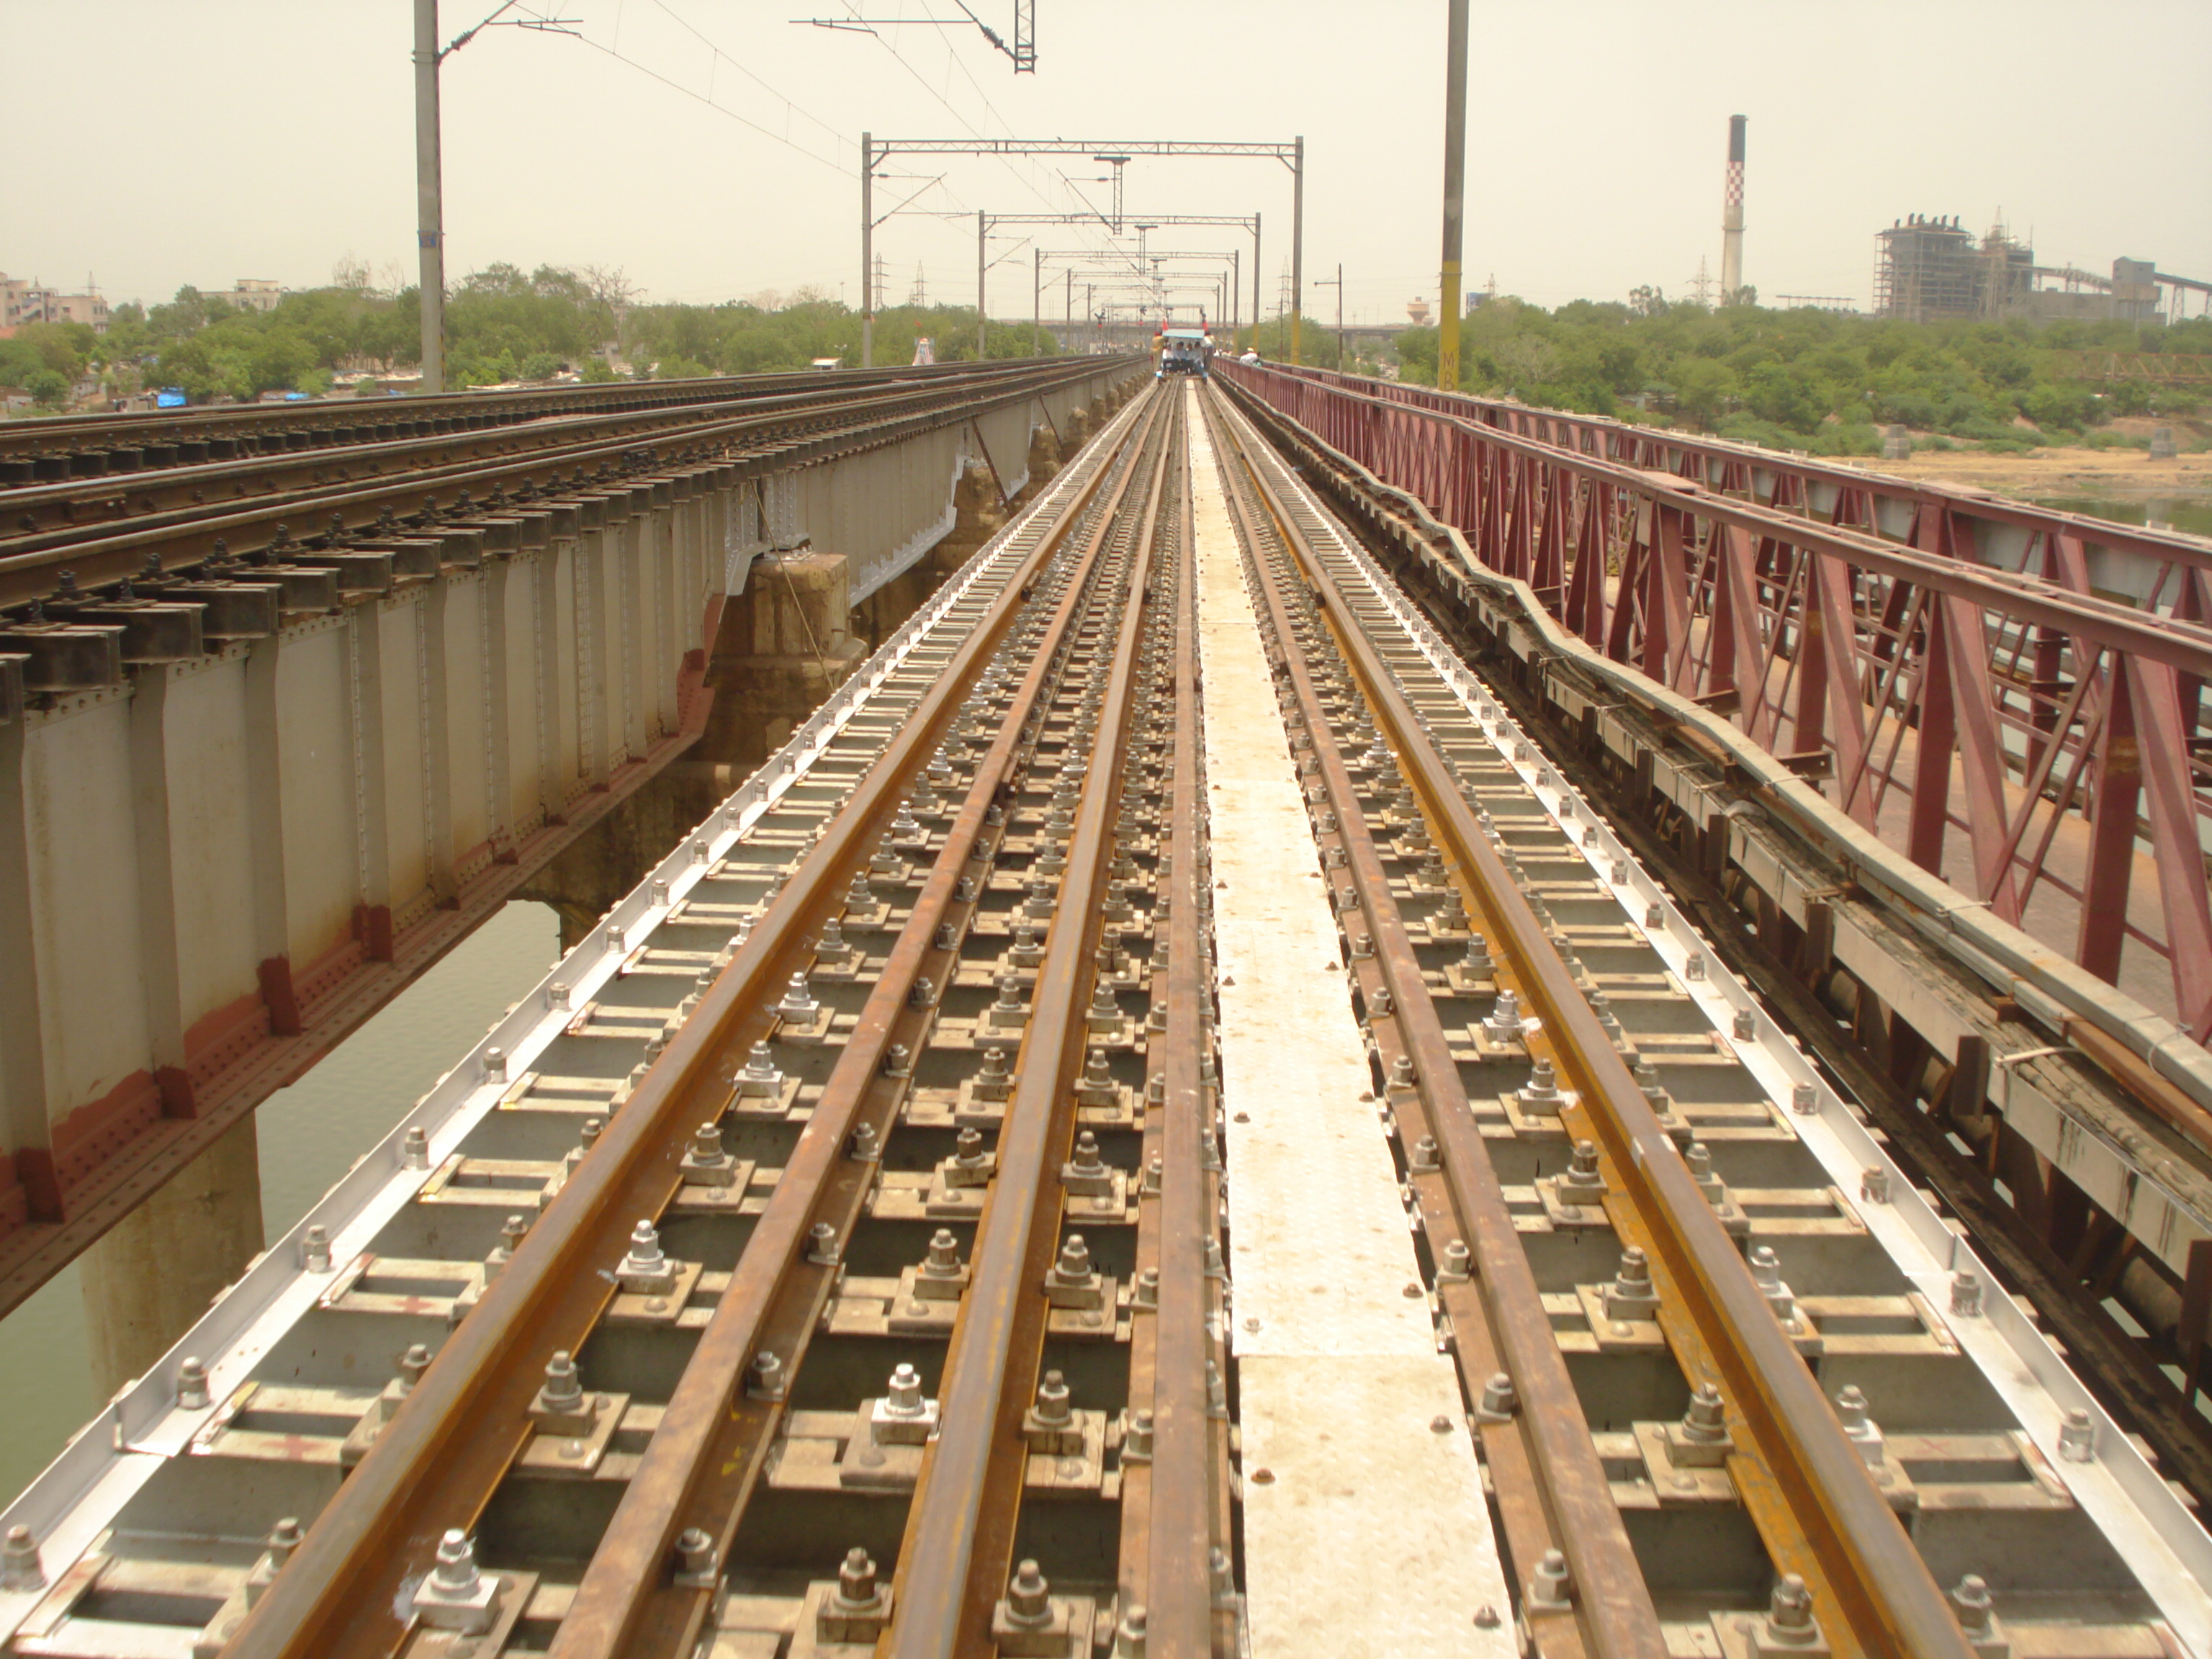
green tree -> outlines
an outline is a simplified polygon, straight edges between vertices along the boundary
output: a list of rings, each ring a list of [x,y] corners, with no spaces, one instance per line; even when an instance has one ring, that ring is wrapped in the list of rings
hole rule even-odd
[[[66,396],[70,383],[62,374],[52,368],[43,367],[31,372],[23,381],[24,389],[40,407],[58,410]]]

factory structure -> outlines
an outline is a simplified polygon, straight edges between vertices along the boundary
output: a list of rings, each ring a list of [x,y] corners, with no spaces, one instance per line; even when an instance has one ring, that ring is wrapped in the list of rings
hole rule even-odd
[[[2154,323],[2179,313],[2184,295],[2192,292],[2212,304],[2212,283],[2161,272],[2152,259],[2116,258],[2108,276],[2072,266],[2039,264],[2032,246],[2014,238],[2001,222],[1978,236],[1957,218],[1911,215],[1879,232],[1873,299],[1876,315],[1911,321],[2022,319],[2038,324],[2064,320]]]

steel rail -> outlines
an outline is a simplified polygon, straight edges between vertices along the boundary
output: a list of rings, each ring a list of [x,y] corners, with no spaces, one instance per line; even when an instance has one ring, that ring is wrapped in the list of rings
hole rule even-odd
[[[402,536],[432,521],[423,514],[422,478],[414,476],[256,502],[224,514],[190,516],[181,523],[139,525],[60,550],[0,556],[0,607],[52,598],[59,569],[67,565],[81,589],[149,576],[149,555],[159,556],[162,572],[201,563],[220,553],[234,558],[258,547],[284,550],[278,526],[299,520],[319,535],[334,515],[344,523],[341,536],[375,533]],[[848,446],[880,444],[945,423],[949,412],[968,419],[1107,371],[1087,358],[1079,366],[1039,372],[994,396],[979,398],[955,392],[894,394],[883,400],[899,407],[871,410],[871,418],[830,433],[803,434],[796,442],[775,443],[783,422],[774,417],[738,416],[684,428],[652,441],[582,445],[561,455],[482,463],[440,483],[490,489],[492,499],[474,505],[496,513],[509,490],[590,488],[593,479],[568,480],[569,471],[602,465],[616,483],[625,483],[640,455],[667,465],[720,446],[725,450],[755,439],[773,447],[732,457],[742,476],[814,459]]]
[[[1255,500],[1272,515],[1267,526],[1287,551],[1291,541],[1235,432],[1209,408],[1223,453],[1236,456],[1245,470],[1245,487],[1226,491],[1249,549],[1273,636],[1273,656],[1293,687],[1367,924],[1376,958],[1391,983],[1393,1000],[1463,1237],[1473,1253],[1472,1285],[1486,1334],[1521,1401],[1512,1428],[1483,1434],[1484,1441],[1518,1440],[1538,1480],[1543,1532],[1529,1537],[1531,1516],[1506,1489],[1511,1469],[1500,1469],[1500,1496],[1517,1559],[1532,1563],[1547,1547],[1565,1553],[1578,1590],[1575,1628],[1583,1651],[1608,1659],[1661,1659],[1667,1650],[1657,1615],[1495,1169],[1491,1161],[1365,818],[1358,792],[1328,726],[1309,665],[1296,649],[1289,605],[1265,552]],[[1548,1653],[1571,1622],[1553,1613],[1534,1617]],[[1471,1393],[1480,1391],[1487,1373],[1468,1379]]]
[[[1211,1042],[1212,1004],[1204,917],[1208,894],[1205,852],[1206,799],[1200,775],[1201,714],[1195,605],[1195,524],[1187,444],[1178,455],[1179,534],[1172,599],[1175,636],[1171,677],[1176,724],[1165,803],[1170,816],[1162,858],[1167,860],[1168,952],[1164,975],[1165,1030],[1158,1040],[1160,1191],[1141,1201],[1157,1238],[1158,1310],[1133,1332],[1130,1395],[1133,1404],[1149,1386],[1154,1446],[1149,1463],[1124,1464],[1122,1579],[1127,1605],[1145,1607],[1149,1659],[1204,1659],[1234,1639],[1231,1615],[1212,1607],[1209,1557],[1229,1540],[1227,1424],[1212,1415],[1206,1367],[1213,1346],[1209,1327],[1224,1308],[1205,1269],[1219,1201],[1219,1180],[1206,1154],[1215,1130],[1201,1064]]]
[[[1066,585],[901,933],[784,1170],[578,1587],[550,1650],[554,1659],[690,1653],[712,1603],[712,1593],[674,1584],[667,1565],[677,1535],[695,1525],[714,1537],[725,1559],[781,1413],[775,1405],[742,1402],[741,1383],[772,1324],[781,1324],[803,1343],[835,1279],[835,1269],[800,1260],[812,1225],[825,1219],[848,1239],[868,1191],[869,1167],[849,1158],[853,1133],[865,1121],[886,1137],[905,1079],[885,1073],[885,1060],[894,1041],[919,1055],[937,1000],[916,1008],[913,994],[927,968],[945,986],[966,926],[981,901],[957,896],[961,877],[1005,832],[986,824],[1026,749],[1023,732],[1057,678],[1056,653],[1091,602],[1090,581],[1135,469],[1120,468],[1079,550]],[[1109,475],[1103,464],[1054,533],[1074,527]],[[1142,447],[1158,415],[1156,409],[1121,442]],[[780,1307],[800,1302],[798,1317],[776,1320]],[[950,924],[955,935],[948,945],[939,931]],[[787,1371],[797,1368],[797,1352],[784,1357]]]
[[[1018,371],[1022,360],[1008,360],[994,368],[970,362],[781,373],[501,391],[479,391],[378,399],[349,398],[70,416],[0,424],[0,463],[108,454],[116,446],[129,449],[280,439],[299,432],[317,449],[316,438],[356,441],[343,435],[357,428],[418,427],[428,432],[479,429],[472,423],[520,424],[550,416],[640,410],[680,404],[736,403],[784,390],[815,390]],[[147,476],[182,462],[81,474],[76,482]],[[14,485],[0,483],[0,503],[12,502]]]
[[[1072,1080],[1085,1047],[1084,1006],[1133,708],[1138,647],[1146,620],[1154,534],[1170,459],[1165,443],[1153,471],[1136,542],[1120,629],[1060,888],[999,1142],[996,1170],[971,1257],[971,1280],[955,1326],[940,1395],[940,1433],[926,1455],[901,1551],[892,1622],[882,1649],[890,1659],[941,1659],[987,1647],[991,1610],[1004,1583],[1027,1453],[1018,1427],[1035,1383],[1046,1316],[1042,1285],[1054,1252],[1060,1208],[1051,1192],[1073,1134]],[[1165,434],[1170,441],[1182,430],[1178,418]]]
[[[973,680],[1021,611],[1025,589],[1058,546],[1057,535],[1039,540],[854,790],[854,807],[836,817],[787,884],[583,1160],[325,1509],[228,1650],[230,1659],[331,1659],[389,1653],[405,1628],[401,1582],[430,1558],[443,1529],[471,1527],[527,1437],[526,1413],[545,1354],[578,1349],[613,1293],[599,1270],[619,1257],[632,1219],[661,1213],[680,1182],[678,1164],[703,1097],[721,1097],[719,1065],[765,1025],[763,1010],[847,880],[886,826],[906,783],[933,752]]]
[[[1968,1659],[1972,1652],[1948,1605],[1766,1301],[1510,874],[1486,842],[1462,789],[1427,738],[1411,703],[1372,641],[1346,614],[1343,595],[1260,469],[1247,463],[1251,477],[1367,696],[1376,722],[1457,868],[1472,884],[1602,1145],[1608,1188],[1624,1193],[1654,1238],[1654,1275],[1701,1334],[1735,1419],[1752,1439],[1832,1593],[1816,1609],[1832,1644],[1898,1659]]]
[[[2212,678],[2212,627],[2183,622],[2075,592],[2050,581],[1900,546],[1863,532],[1828,525],[1713,492],[1692,481],[1562,448],[1444,411],[1330,386],[1333,394],[1382,411],[1413,415],[1454,428],[1469,438],[1644,500],[1674,499],[1692,516],[1811,551],[2002,614],[2012,621],[2057,629],[2118,652],[2132,653],[2201,678]],[[1309,428],[1328,442],[1324,427]]]
[[[632,434],[661,436],[672,428],[731,418],[727,404],[694,402],[605,412],[557,413],[531,421],[179,465],[155,471],[20,488],[0,496],[0,510],[9,520],[9,532],[0,538],[0,557],[46,550],[122,529],[137,529],[159,517],[190,518],[210,511],[209,495],[219,495],[213,507],[309,493],[325,487],[333,471],[343,482],[362,482],[401,474],[430,485],[445,475],[514,454],[578,447]],[[830,416],[871,406],[869,399],[817,386],[746,398],[739,405],[744,417],[784,416],[801,424],[808,415]],[[928,397],[1007,379],[1005,375],[976,375],[939,380],[925,389]],[[884,392],[874,395],[884,399],[919,394]]]

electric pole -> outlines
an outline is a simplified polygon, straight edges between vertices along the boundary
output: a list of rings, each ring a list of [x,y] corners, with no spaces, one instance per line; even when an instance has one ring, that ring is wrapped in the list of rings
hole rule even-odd
[[[421,357],[421,392],[435,395],[444,391],[443,331],[443,258],[439,74],[438,0],[415,0],[415,48]]]
[[[1447,100],[1443,192],[1440,336],[1437,384],[1441,390],[1456,392],[1460,386],[1461,281],[1462,270],[1468,11],[1468,0],[1448,0]]]

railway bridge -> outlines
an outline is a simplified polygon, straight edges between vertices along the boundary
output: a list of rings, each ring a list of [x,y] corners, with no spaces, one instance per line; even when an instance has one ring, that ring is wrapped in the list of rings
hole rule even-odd
[[[255,1044],[304,1038],[315,953],[392,977],[507,891],[629,778],[678,764],[705,799],[618,893],[574,876],[564,957],[301,1222],[161,1339],[99,1419],[1,1516],[0,1640],[21,1655],[706,1656],[1841,1655],[2212,1659],[2212,1425],[2197,1407],[2212,1279],[2212,939],[2206,891],[2212,546],[1764,450],[1318,372],[1220,363],[1212,381],[1156,383],[1137,359],[657,389],[651,403],[410,405],[446,432],[315,431],[313,416],[224,415],[204,456],[122,430],[14,463],[0,593],[23,690],[0,732],[0,921],[16,945],[0,1036],[23,1224],[70,1249],[56,1126],[143,1073],[115,1167],[207,1119],[189,1034],[245,997]],[[272,461],[306,422],[266,500],[190,496]]]

